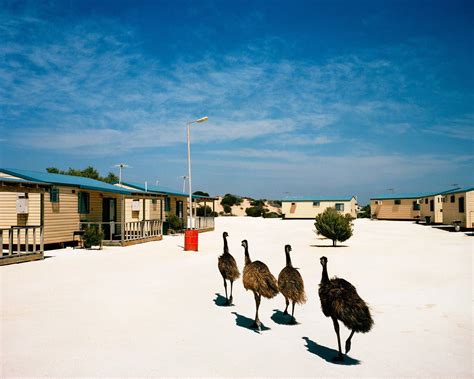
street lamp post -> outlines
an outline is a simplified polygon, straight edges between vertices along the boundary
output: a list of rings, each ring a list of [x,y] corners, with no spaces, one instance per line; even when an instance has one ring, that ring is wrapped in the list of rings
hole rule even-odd
[[[189,210],[190,220],[189,229],[193,229],[193,216],[192,195],[192,177],[191,166],[190,143],[190,128],[192,124],[196,123],[200,123],[204,122],[208,120],[207,116],[201,118],[187,123],[187,140],[188,162],[188,179],[189,201]]]

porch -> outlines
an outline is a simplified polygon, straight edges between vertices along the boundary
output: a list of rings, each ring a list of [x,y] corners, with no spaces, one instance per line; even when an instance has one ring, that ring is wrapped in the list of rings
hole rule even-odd
[[[1,250],[0,265],[4,265],[44,259],[44,227],[40,226],[14,226],[9,228],[0,228],[0,246]]]
[[[103,244],[106,246],[126,246],[134,244],[153,241],[157,241],[162,239],[162,221],[157,219],[148,220],[125,222],[98,222],[94,221],[80,222],[80,230],[84,230],[88,227],[94,226],[104,232]]]
[[[44,259],[44,193],[51,187],[50,184],[2,177],[0,180],[0,192],[11,192],[21,194],[39,193],[39,225],[13,225],[0,227],[0,266],[4,265]],[[24,197],[18,200],[14,210],[20,209],[22,211],[25,206]]]

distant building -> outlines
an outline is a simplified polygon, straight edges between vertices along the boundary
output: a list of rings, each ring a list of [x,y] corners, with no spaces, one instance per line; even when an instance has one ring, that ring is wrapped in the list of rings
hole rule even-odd
[[[357,218],[357,200],[355,196],[329,197],[313,196],[315,197],[289,197],[282,200],[282,214],[285,219],[314,219],[319,214],[323,213],[326,209],[331,207],[334,208],[342,214],[350,214],[353,218]]]
[[[449,191],[440,191],[436,192],[412,193],[403,193],[399,194],[395,193],[386,195],[381,195],[371,198],[371,216],[376,219],[397,220],[423,220],[429,223],[443,223],[443,194]]]
[[[461,227],[470,228],[474,228],[474,186],[461,188],[444,193],[443,211],[443,223],[446,224],[458,225]]]

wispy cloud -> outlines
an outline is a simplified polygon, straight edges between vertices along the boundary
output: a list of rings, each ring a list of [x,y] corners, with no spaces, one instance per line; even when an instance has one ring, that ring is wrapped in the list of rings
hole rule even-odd
[[[460,118],[454,118],[446,121],[442,124],[435,125],[428,129],[425,129],[425,132],[446,137],[451,138],[467,140],[474,141],[474,114],[470,114]]]
[[[216,143],[263,138],[272,143],[278,139],[296,146],[326,145],[350,140],[368,130],[405,133],[413,129],[407,119],[419,119],[424,110],[411,103],[398,101],[395,96],[407,82],[403,73],[388,60],[375,57],[350,55],[332,58],[322,63],[300,60],[269,60],[255,52],[241,51],[219,57],[209,57],[197,62],[182,61],[165,66],[142,51],[134,41],[134,31],[113,22],[77,24],[69,27],[31,18],[11,18],[1,29],[5,42],[0,47],[0,55],[4,63],[0,69],[0,99],[3,117],[2,123],[7,129],[6,137],[15,145],[50,150],[69,150],[106,155],[137,149],[176,145],[184,141],[184,124],[192,118],[207,114],[211,121],[193,132],[193,140],[197,143]]]

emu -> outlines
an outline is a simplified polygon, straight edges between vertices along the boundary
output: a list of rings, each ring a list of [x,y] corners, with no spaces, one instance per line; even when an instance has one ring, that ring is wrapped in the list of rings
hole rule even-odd
[[[232,292],[233,288],[233,282],[240,277],[240,273],[237,266],[236,262],[233,256],[229,252],[227,240],[228,234],[227,232],[223,232],[223,236],[224,244],[223,253],[218,259],[218,268],[223,278],[226,297],[226,305],[231,305],[233,300]],[[227,289],[227,284],[226,280],[230,280],[230,298],[228,298]]]
[[[285,298],[286,306],[284,313],[286,316],[288,313],[288,308],[290,299],[292,303],[291,324],[296,324],[296,320],[294,317],[294,313],[295,303],[302,304],[306,302],[306,297],[304,289],[304,282],[302,277],[298,270],[292,266],[290,252],[292,249],[290,245],[285,245],[286,267],[283,268],[278,277],[278,288]]]
[[[341,350],[341,346],[338,320],[342,321],[343,323],[351,332],[345,344],[345,355],[351,350],[351,341],[352,337],[355,332],[366,333],[370,331],[373,325],[373,322],[368,305],[360,297],[357,293],[356,288],[349,282],[341,278],[335,278],[329,279],[327,268],[328,259],[323,256],[320,260],[322,267],[322,276],[319,288],[319,294],[322,310],[325,316],[332,318],[338,342],[339,355],[333,359],[336,361],[344,361],[344,356]]]
[[[245,251],[245,265],[243,273],[243,282],[245,290],[251,290],[254,294],[256,306],[256,313],[254,322],[251,327],[259,329],[261,325],[258,314],[259,307],[262,295],[263,296],[270,299],[276,296],[279,293],[277,280],[271,273],[266,265],[260,261],[256,261],[252,262],[249,255],[247,240],[243,240],[242,245]]]

